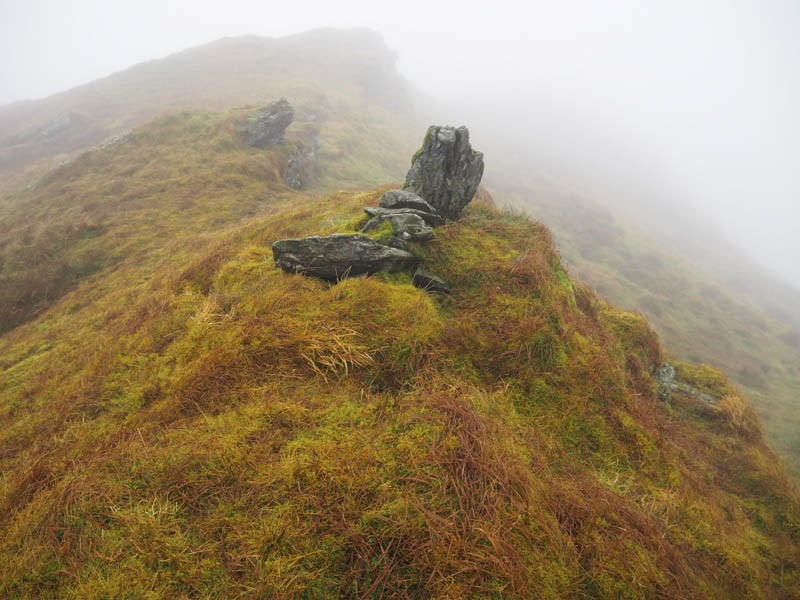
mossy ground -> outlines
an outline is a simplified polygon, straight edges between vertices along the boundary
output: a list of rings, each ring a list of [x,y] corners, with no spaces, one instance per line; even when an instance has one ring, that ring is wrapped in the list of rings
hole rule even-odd
[[[787,324],[772,317],[716,275],[675,251],[662,239],[625,221],[620,214],[614,214],[571,191],[561,182],[536,180],[507,169],[496,179],[504,201],[538,216],[552,228],[562,255],[574,274],[618,306],[642,311],[659,335],[672,356],[698,363],[706,363],[722,370],[753,406],[764,424],[765,435],[796,480],[800,482],[800,412],[796,407],[800,394],[800,346],[790,343],[794,336],[787,337]]]
[[[658,403],[648,367],[662,355],[656,337],[643,318],[611,308],[566,274],[546,228],[525,217],[475,203],[459,221],[437,229],[433,241],[413,248],[429,269],[454,285],[451,297],[431,296],[411,286],[407,275],[382,275],[330,284],[275,269],[270,246],[275,239],[351,230],[367,204],[375,206],[383,189],[316,196],[289,191],[275,174],[282,150],[258,151],[235,146],[232,121],[208,115],[184,115],[157,122],[125,146],[104,157],[91,154],[49,182],[33,211],[69,211],[103,195],[104,186],[126,186],[106,202],[99,235],[80,238],[65,251],[76,256],[89,244],[104,258],[97,270],[81,276],[33,317],[0,338],[0,598],[365,598],[392,597],[481,598],[793,598],[800,584],[800,503],[733,388],[718,408],[677,395],[669,406]],[[220,147],[186,159],[177,140]],[[151,157],[139,167],[125,152]]]

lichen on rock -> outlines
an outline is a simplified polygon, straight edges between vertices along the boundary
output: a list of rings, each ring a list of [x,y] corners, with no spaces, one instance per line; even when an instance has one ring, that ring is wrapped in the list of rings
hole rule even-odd
[[[439,214],[451,220],[458,219],[464,207],[472,200],[479,186],[484,171],[483,154],[472,149],[469,139],[469,130],[465,127],[431,126],[426,134],[421,151],[417,153],[405,181],[404,190],[415,193],[436,209]]]

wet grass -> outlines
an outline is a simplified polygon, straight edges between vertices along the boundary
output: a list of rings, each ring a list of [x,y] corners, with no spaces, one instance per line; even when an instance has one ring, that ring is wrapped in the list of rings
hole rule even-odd
[[[800,584],[800,501],[761,436],[757,420],[733,386],[690,364],[708,385],[725,386],[727,397],[716,408],[676,394],[669,405],[659,404],[649,370],[664,352],[642,316],[616,310],[566,273],[546,227],[523,216],[475,203],[459,221],[437,229],[432,242],[414,248],[426,267],[453,285],[451,297],[427,295],[401,275],[353,279],[334,285],[276,270],[270,246],[275,239],[348,230],[386,189],[318,195],[289,191],[273,173],[284,161],[280,149],[264,152],[231,145],[234,123],[224,116],[184,114],[157,121],[109,159],[95,155],[53,179],[30,206],[37,221],[96,199],[101,234],[68,245],[65,256],[90,243],[107,257],[98,271],[77,278],[70,287],[0,339],[0,596],[11,598],[347,598],[412,597],[465,598],[792,598]],[[104,186],[124,185],[118,196],[99,203]]]

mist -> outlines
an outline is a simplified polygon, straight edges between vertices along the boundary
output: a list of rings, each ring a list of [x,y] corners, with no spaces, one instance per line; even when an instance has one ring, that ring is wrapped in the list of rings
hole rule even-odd
[[[64,3],[44,0],[21,3],[0,1],[0,47],[5,58],[0,69],[0,104],[47,96],[139,63],[225,36],[250,34],[281,36],[318,27],[369,27],[380,31],[398,56],[397,68],[421,93],[435,99],[438,110],[429,114],[470,125],[476,146],[495,146],[523,172],[555,172],[581,181],[584,188],[639,215],[641,221],[664,219],[666,215],[689,215],[717,230],[759,264],[800,288],[800,239],[794,231],[800,193],[796,172],[800,157],[800,5],[790,0],[761,2],[532,2],[521,8],[517,3],[440,3],[407,1],[393,5],[371,2],[268,4],[234,1],[222,4],[202,1],[111,3],[92,1]],[[501,166],[487,156],[488,181]]]

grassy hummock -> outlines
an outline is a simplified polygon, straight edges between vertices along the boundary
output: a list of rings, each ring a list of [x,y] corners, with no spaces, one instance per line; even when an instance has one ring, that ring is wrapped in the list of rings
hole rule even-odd
[[[82,238],[68,252],[90,245],[107,258],[0,340],[0,598],[369,598],[390,597],[483,598],[790,598],[800,583],[800,500],[761,437],[757,420],[731,384],[716,408],[677,394],[669,407],[658,402],[648,366],[663,355],[656,336],[641,316],[616,310],[566,273],[545,226],[523,216],[476,204],[415,251],[425,266],[453,285],[453,295],[436,298],[411,286],[407,273],[350,279],[334,285],[275,269],[270,246],[277,239],[347,230],[386,188],[317,197],[288,190],[271,173],[273,156],[238,148],[193,157],[157,150],[182,138],[229,147],[225,125],[209,117],[181,116],[168,136],[158,133],[169,121],[142,131],[154,161],[132,162],[123,144],[108,157],[90,156],[56,177],[34,210],[75,210],[88,196],[73,193],[76,185],[119,186],[104,174],[135,167],[116,200],[107,200],[101,234]]]

